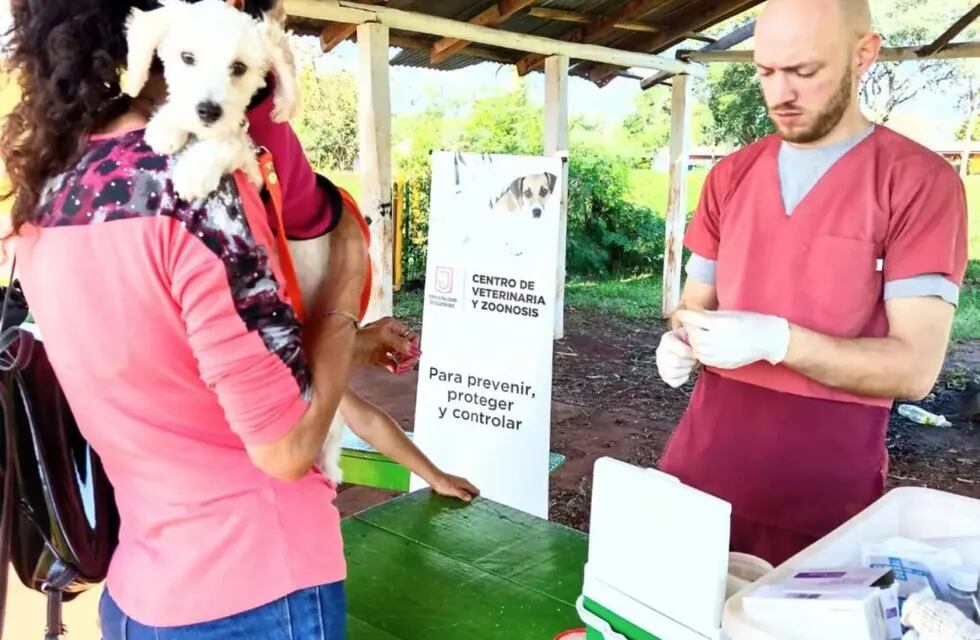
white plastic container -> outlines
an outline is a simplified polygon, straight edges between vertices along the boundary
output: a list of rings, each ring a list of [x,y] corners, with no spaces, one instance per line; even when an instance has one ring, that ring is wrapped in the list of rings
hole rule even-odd
[[[786,579],[795,571],[809,567],[839,567],[861,564],[861,543],[899,536],[915,539],[971,537],[980,535],[980,500],[922,488],[900,488],[891,491],[874,504],[835,531],[781,565],[754,584],[727,600],[723,620],[723,630],[726,640],[796,640],[813,638],[812,633],[794,638],[782,633],[777,634],[746,615],[742,603],[743,597],[759,587]]]

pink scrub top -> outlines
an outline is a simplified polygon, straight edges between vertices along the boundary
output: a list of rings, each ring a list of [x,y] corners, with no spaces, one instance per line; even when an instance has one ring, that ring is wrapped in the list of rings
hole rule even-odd
[[[83,433],[101,457],[115,490],[121,518],[120,538],[106,585],[125,613],[150,626],[177,626],[214,620],[272,602],[296,590],[343,580],[346,575],[335,486],[316,471],[293,483],[274,480],[253,465],[244,447],[273,442],[287,433],[306,411],[311,390],[298,321],[285,296],[268,220],[258,194],[241,175],[226,178],[216,194],[191,203],[175,198],[171,181],[172,159],[152,153],[139,130],[91,140],[77,165],[51,181],[43,194],[37,226],[26,229],[18,244],[19,273],[52,364]]]
[[[959,286],[967,264],[966,202],[964,188],[954,169],[940,156],[884,127],[879,128],[843,156],[788,216],[784,209],[778,169],[779,137],[770,136],[722,160],[711,172],[685,240],[693,253],[717,261],[717,291],[720,309],[750,311],[782,316],[797,324],[830,335],[846,338],[886,336],[889,331],[883,295],[884,282],[937,273]],[[705,369],[698,381],[689,406],[663,456],[659,467],[689,484],[733,503],[732,547],[779,563],[838,526],[882,495],[887,471],[885,439],[891,400],[868,398],[827,387],[785,367],[761,363],[734,370]]]

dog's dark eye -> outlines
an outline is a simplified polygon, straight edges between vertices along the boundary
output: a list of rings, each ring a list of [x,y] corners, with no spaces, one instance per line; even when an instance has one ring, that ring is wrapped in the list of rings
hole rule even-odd
[[[530,189],[528,189],[524,191],[524,195],[526,198],[530,198],[533,197],[533,191]]]
[[[193,66],[196,61],[195,57],[192,53],[186,52],[181,53],[181,59],[185,64],[189,66]]]
[[[543,197],[548,195],[550,193],[549,192],[548,188],[544,187],[543,186],[540,190],[539,195]]]
[[[240,77],[246,74],[248,70],[248,66],[241,62],[236,62],[231,65],[231,74],[236,77]]]

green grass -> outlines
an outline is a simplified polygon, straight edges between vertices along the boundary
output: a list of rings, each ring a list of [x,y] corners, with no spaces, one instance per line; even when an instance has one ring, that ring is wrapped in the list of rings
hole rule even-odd
[[[961,292],[960,303],[954,320],[953,335],[953,340],[975,340],[980,339],[980,260],[974,260],[970,261]],[[971,256],[976,256],[971,249]]]
[[[970,213],[969,230],[969,253],[971,258],[980,260],[980,175],[975,175],[965,178],[968,205],[968,209]]]
[[[566,307],[606,312],[617,316],[633,318],[659,317],[662,307],[661,278],[658,274],[623,278],[614,278],[597,281],[575,280],[569,282],[566,287]]]
[[[403,319],[418,318],[422,317],[423,305],[423,291],[420,289],[414,289],[400,291],[394,294],[394,317]]]

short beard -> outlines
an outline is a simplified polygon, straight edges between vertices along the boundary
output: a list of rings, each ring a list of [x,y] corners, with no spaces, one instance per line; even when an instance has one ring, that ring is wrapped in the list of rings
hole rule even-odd
[[[778,133],[787,142],[798,144],[808,144],[816,142],[827,136],[841,121],[850,105],[853,93],[852,84],[852,75],[850,71],[843,75],[840,86],[822,112],[818,114],[812,126],[804,130],[792,133],[783,130],[777,126]]]

